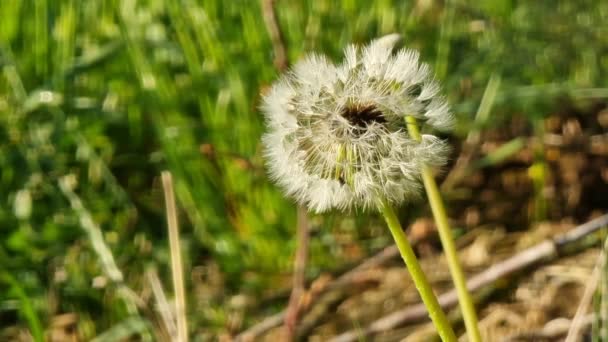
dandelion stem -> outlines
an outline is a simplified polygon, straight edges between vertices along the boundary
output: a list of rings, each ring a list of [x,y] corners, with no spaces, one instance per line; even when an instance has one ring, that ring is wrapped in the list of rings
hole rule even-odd
[[[452,328],[435,295],[428,281],[404,232],[392,206],[388,202],[384,201],[379,207],[391,232],[396,244],[412,278],[419,293],[428,311],[429,315],[435,326],[439,335],[444,342],[451,342],[457,340]]]
[[[455,285],[469,340],[473,342],[480,342],[481,339],[478,327],[476,312],[472,298],[466,286],[466,280],[458,258],[457,252],[448,221],[446,211],[439,191],[431,170],[427,165],[423,165],[421,172],[431,209],[434,217],[453,281]],[[411,116],[406,116],[406,122],[408,131],[411,137],[417,141],[421,141],[421,135],[415,118]]]

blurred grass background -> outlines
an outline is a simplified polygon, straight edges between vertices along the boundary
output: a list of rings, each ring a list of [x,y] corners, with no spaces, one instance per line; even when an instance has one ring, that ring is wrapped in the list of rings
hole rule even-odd
[[[266,178],[259,139],[264,125],[258,109],[260,94],[278,77],[259,1],[185,0],[4,0],[0,5],[0,263],[0,336],[16,336],[27,330],[39,341],[56,315],[78,313],[78,335],[86,341],[122,324],[145,331],[156,323],[144,318],[135,325],[132,312],[116,296],[119,285],[108,280],[80,222],[87,213],[99,225],[129,288],[147,289],[146,270],[157,269],[166,289],[171,288],[164,204],[159,178],[160,170],[172,171],[179,204],[189,303],[189,330],[202,339],[249,325],[252,316],[273,313],[284,305],[284,300],[245,315],[245,322],[230,322],[230,312],[242,308],[242,294],[257,299],[288,289],[295,242],[295,208]],[[608,2],[591,0],[533,1],[342,0],[276,1],[275,6],[291,64],[308,51],[320,51],[337,60],[347,42],[363,43],[393,31],[403,35],[406,46],[420,50],[424,60],[433,65],[459,120],[453,141],[461,140],[470,130],[502,125],[515,113],[522,113],[531,126],[543,131],[539,121],[556,103],[557,96],[566,95],[578,102],[608,97]],[[390,243],[386,232],[368,224],[375,216],[331,214],[315,218],[308,277],[318,276],[321,271],[336,270]],[[499,78],[490,118],[474,121],[480,100],[491,77]],[[58,183],[67,175],[84,208],[78,211]]]

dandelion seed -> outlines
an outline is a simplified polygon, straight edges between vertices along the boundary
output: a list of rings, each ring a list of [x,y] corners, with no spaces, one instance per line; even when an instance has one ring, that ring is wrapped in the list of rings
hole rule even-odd
[[[267,132],[263,138],[270,174],[291,198],[317,212],[323,212],[331,209],[348,210],[355,208],[377,208],[380,198],[392,204],[399,204],[418,197],[421,191],[420,172],[422,165],[444,166],[449,149],[446,143],[432,135],[423,135],[420,143],[409,135],[404,122],[404,116],[412,116],[435,129],[442,130],[451,128],[453,119],[445,98],[439,94],[440,86],[434,81],[430,68],[420,61],[417,51],[403,49],[393,53],[394,46],[398,39],[398,35],[389,35],[361,48],[351,45],[344,50],[345,58],[341,65],[335,65],[322,55],[311,54],[295,65],[292,70],[275,83],[264,99],[262,108],[266,116]]]

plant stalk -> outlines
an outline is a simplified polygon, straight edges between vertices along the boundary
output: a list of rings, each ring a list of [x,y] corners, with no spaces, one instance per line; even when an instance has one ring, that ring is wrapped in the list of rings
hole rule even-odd
[[[481,342],[477,317],[472,297],[467,289],[465,276],[459,261],[457,252],[449,224],[445,208],[437,185],[431,170],[427,165],[423,165],[421,172],[426,192],[436,224],[441,242],[445,253],[449,268],[457,293],[469,341],[474,342]],[[421,141],[421,135],[415,118],[411,116],[406,116],[406,122],[408,131],[411,137],[417,141]]]
[[[432,289],[403,230],[392,206],[384,200],[379,208],[382,213],[391,232],[397,246],[410,274],[419,293],[424,303],[442,341],[447,342],[457,341],[455,334]]]
[[[167,220],[169,235],[169,240],[171,259],[171,266],[173,282],[176,300],[175,313],[177,331],[176,342],[188,342],[189,339],[188,334],[186,310],[186,295],[184,283],[184,277],[182,255],[180,244],[179,229],[177,218],[177,209],[176,207],[172,176],[169,171],[162,171],[161,177],[164,190],[166,209]]]

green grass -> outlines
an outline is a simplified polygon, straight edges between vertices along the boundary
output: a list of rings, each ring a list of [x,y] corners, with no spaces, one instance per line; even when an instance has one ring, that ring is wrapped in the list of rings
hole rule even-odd
[[[166,288],[170,288],[169,258],[159,174],[166,168],[174,174],[177,199],[180,204],[185,265],[195,280],[188,279],[192,333],[217,333],[226,329],[229,298],[240,292],[260,297],[275,283],[287,286],[294,246],[295,209],[266,178],[259,140],[264,124],[258,109],[260,95],[278,75],[272,63],[272,48],[257,1],[189,0],[180,1],[90,0],[4,0],[0,8],[0,263],[13,291],[0,291],[0,326],[26,328],[38,339],[54,315],[72,311],[80,314],[79,332],[86,341],[133,318],[118,298],[115,284],[92,289],[92,280],[104,272],[68,200],[58,188],[57,181],[65,175],[75,175],[76,192],[102,231],[128,286],[139,290],[148,286],[143,275],[147,267],[158,266]],[[463,137],[475,123],[475,113],[491,76],[500,77],[500,88],[496,90],[491,120],[483,119],[483,128],[507,120],[513,111],[524,111],[531,122],[538,121],[559,95],[585,100],[607,97],[608,4],[597,1],[472,2],[448,1],[419,1],[308,0],[276,2],[279,22],[285,37],[290,63],[313,49],[337,59],[348,42],[364,43],[386,33],[401,32],[407,46],[420,50],[424,60],[434,64],[460,122],[455,137]],[[388,236],[367,228],[367,215],[354,221],[328,215],[317,219],[309,276],[338,267],[352,259],[336,236],[347,234],[366,252]],[[205,288],[218,283],[226,285],[222,293]],[[19,210],[30,198],[32,211]],[[139,322],[137,329],[149,329],[148,320]],[[21,299],[21,311],[8,304]]]

